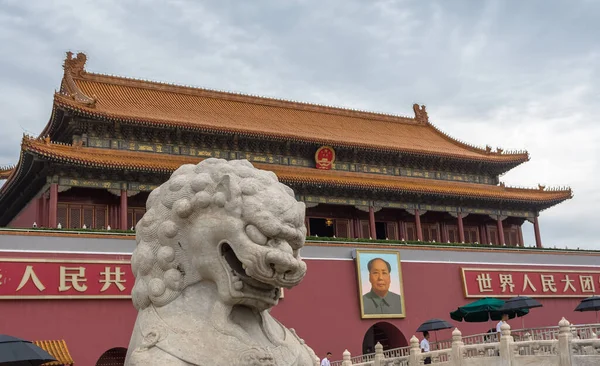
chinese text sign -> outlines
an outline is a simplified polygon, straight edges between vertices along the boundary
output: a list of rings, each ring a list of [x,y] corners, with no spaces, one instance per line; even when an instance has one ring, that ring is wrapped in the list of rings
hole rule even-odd
[[[464,292],[466,298],[528,296],[533,297],[587,297],[600,294],[600,271],[557,270],[547,269],[534,270],[526,269],[505,269],[461,268]]]
[[[0,258],[0,299],[20,299],[83,298],[130,298],[134,280],[129,261],[91,260],[21,259],[12,259]]]

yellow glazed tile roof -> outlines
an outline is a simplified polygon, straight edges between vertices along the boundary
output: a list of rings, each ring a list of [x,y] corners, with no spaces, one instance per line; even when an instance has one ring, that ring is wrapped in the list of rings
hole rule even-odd
[[[65,62],[65,74],[60,93],[55,94],[56,105],[98,118],[114,119],[144,125],[182,126],[188,128],[239,133],[252,136],[262,136],[287,140],[305,141],[340,146],[369,148],[384,151],[392,151],[494,162],[519,163],[529,160],[526,152],[509,153],[477,148],[458,141],[446,135],[428,122],[428,118],[416,105],[415,118],[403,117],[266,98],[195,88],[89,73],[84,69],[86,58],[82,53],[73,58],[70,53]]]
[[[0,167],[0,180],[7,179],[11,175],[14,170],[14,167]]]
[[[477,198],[499,199],[538,202],[547,202],[562,201],[571,197],[571,189],[555,190],[514,188],[481,184],[448,181],[376,174],[349,172],[268,164],[252,163],[256,168],[273,171],[282,182],[290,183],[327,184],[339,187],[350,187],[430,194],[465,196]],[[52,143],[48,140],[36,139],[24,137],[22,147],[23,151],[37,154],[46,158],[83,166],[138,170],[171,173],[183,164],[197,164],[202,158],[143,152],[139,152],[94,148]]]
[[[69,352],[65,340],[48,340],[46,341],[37,341],[31,342],[34,344],[43,349],[51,355],[58,361],[55,362],[51,362],[43,364],[43,366],[73,365],[74,362]]]

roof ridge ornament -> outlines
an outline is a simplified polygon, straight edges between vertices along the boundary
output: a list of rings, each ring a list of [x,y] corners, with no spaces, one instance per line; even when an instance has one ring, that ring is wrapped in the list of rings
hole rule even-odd
[[[74,78],[82,78],[86,73],[85,68],[85,64],[87,60],[87,56],[80,51],[74,59],[73,57],[73,53],[69,51],[65,54],[67,55],[63,65],[64,71],[64,76],[61,85],[61,93],[72,99],[76,102],[86,105],[88,107],[94,108],[97,100],[96,95],[89,96],[84,93],[77,85],[74,80]]]
[[[416,102],[414,105],[413,103],[413,108],[415,115],[414,119],[419,122],[425,124],[429,123],[428,116],[426,109],[426,106],[424,105],[419,106]]]
[[[79,77],[86,73],[85,69],[85,65],[87,60],[87,56],[82,52],[77,53],[76,58],[73,58],[73,53],[69,50],[66,54],[66,58],[63,65],[63,68],[74,76]]]

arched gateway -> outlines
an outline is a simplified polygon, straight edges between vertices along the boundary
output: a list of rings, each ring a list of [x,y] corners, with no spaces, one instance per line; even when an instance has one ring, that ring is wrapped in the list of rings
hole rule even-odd
[[[371,353],[375,351],[375,346],[378,342],[382,344],[384,350],[408,346],[408,342],[402,332],[397,327],[390,323],[386,322],[378,322],[370,327],[365,334],[363,341],[363,347],[362,345],[363,354]]]
[[[124,365],[127,349],[120,347],[110,349],[103,353],[96,363],[96,366],[120,366]]]

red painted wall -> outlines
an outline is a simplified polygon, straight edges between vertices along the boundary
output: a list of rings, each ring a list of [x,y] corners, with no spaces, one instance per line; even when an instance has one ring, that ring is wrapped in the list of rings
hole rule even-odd
[[[9,224],[8,226],[14,228],[31,228],[34,222],[37,222],[39,228],[42,226],[40,222],[38,222],[37,213],[37,207],[38,201],[37,199],[33,199]]]
[[[421,323],[430,318],[441,318],[449,321],[461,330],[464,335],[486,332],[490,328],[495,328],[496,322],[488,323],[467,323],[450,321],[449,312],[476,299],[464,299],[459,264],[402,263],[406,314],[406,319],[360,319],[360,313],[355,261],[315,261],[307,260],[308,272],[303,282],[296,288],[285,291],[285,297],[271,313],[287,326],[296,329],[297,333],[311,346],[320,357],[324,357],[327,352],[332,352],[335,359],[341,359],[342,353],[346,348],[354,355],[361,354],[363,338],[368,329],[374,324],[383,321],[393,324],[402,332],[408,342],[413,335],[423,336],[415,332]],[[538,299],[545,306],[533,310],[524,318],[526,327],[555,326],[564,315],[571,323],[595,323],[594,313],[581,313],[573,311],[581,299]],[[451,338],[451,330],[436,332],[439,340]],[[513,328],[521,328],[521,318],[508,321]],[[485,267],[500,268],[504,266],[486,265]],[[525,266],[510,266],[510,268],[529,268]],[[585,270],[579,266],[577,270]],[[467,265],[472,268],[477,265]]]
[[[381,320],[360,320],[358,288],[354,261],[336,261],[306,260],[309,269],[304,281],[296,288],[285,291],[285,298],[270,312],[288,327],[296,329],[297,333],[322,357],[329,351],[333,352],[335,359],[341,359],[342,352],[347,349],[354,355],[362,353],[362,343],[364,335],[371,326]],[[103,352],[115,347],[127,347],[136,315],[130,300],[0,300],[4,315],[0,321],[2,333],[33,340],[65,339],[76,365],[94,365]],[[464,298],[458,264],[402,263],[407,318],[385,320],[400,329],[407,342],[420,324],[427,319],[437,317],[450,320],[448,313],[457,307],[474,300]],[[562,315],[573,323],[592,323],[595,319],[593,313],[580,313],[572,311],[580,300],[576,299],[542,299],[543,308],[534,309],[524,318],[528,327],[557,325]],[[465,335],[484,332],[496,323],[454,323]],[[94,259],[124,259],[116,256],[71,256],[60,254],[45,255],[37,254],[36,257]],[[451,335],[451,330],[437,332],[438,339],[448,339]],[[514,328],[521,328],[521,319],[508,321]],[[21,257],[34,255],[2,253],[3,257]],[[509,268],[528,268],[525,266],[512,266]]]
[[[77,365],[95,365],[97,361],[104,352],[115,347],[123,347],[127,349],[137,311],[133,307],[130,300],[32,300],[16,301],[5,301],[1,303],[4,315],[1,321],[2,333],[30,340],[53,340],[64,339],[71,355]]]
[[[85,300],[76,299],[70,300],[57,300],[29,299],[27,300],[0,300],[3,315],[0,321],[0,333],[14,336],[32,341],[64,339],[71,355],[77,365],[85,366],[89,365],[93,366],[104,352],[115,347],[122,347],[127,348],[137,313],[129,299]],[[0,256],[11,258],[41,258],[118,260],[129,259],[130,256],[100,255],[84,255],[13,253],[3,252]]]

